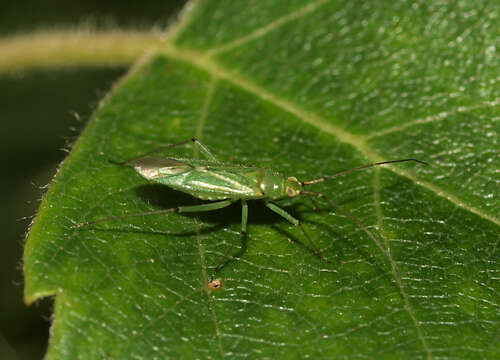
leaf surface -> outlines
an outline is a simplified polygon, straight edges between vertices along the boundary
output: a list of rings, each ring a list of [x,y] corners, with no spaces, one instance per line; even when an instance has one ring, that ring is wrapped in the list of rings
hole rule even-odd
[[[492,358],[500,356],[499,238],[498,167],[499,59],[497,55],[500,7],[494,2],[356,2],[324,1],[260,2],[251,6],[246,1],[195,1],[160,51],[129,74],[103,102],[53,181],[31,230],[25,252],[26,302],[56,294],[53,330],[48,359],[129,358],[133,359],[176,358]],[[353,174],[309,187],[346,209],[372,233],[376,240],[327,201],[317,200],[321,213],[307,197],[277,202],[299,220],[329,262],[320,260],[300,230],[267,209],[261,201],[250,202],[248,239],[240,239],[241,205],[206,213],[155,215],[120,219],[76,228],[76,224],[97,219],[201,203],[196,199],[163,186],[150,184],[130,167],[115,164],[167,144],[175,143],[196,136],[223,162],[271,168],[304,181],[371,162],[412,157],[432,163],[427,167],[409,163],[386,166]],[[223,289],[213,292],[205,288],[214,268],[229,248],[231,255],[217,276],[223,281]],[[194,158],[203,154],[187,145],[162,153],[167,158]]]

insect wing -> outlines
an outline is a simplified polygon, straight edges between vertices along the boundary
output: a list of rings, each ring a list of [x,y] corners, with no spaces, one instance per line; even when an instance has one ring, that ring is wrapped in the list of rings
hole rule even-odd
[[[197,189],[199,193],[198,197],[208,199],[237,198],[243,198],[254,197],[259,190],[240,172],[223,167],[219,168],[214,167],[206,168],[198,167],[186,175],[184,179],[184,185],[193,188]]]
[[[134,163],[134,167],[136,171],[144,177],[149,180],[153,180],[165,177],[177,175],[187,172],[194,168],[190,165],[181,161],[172,159],[156,158],[146,158],[138,160]]]
[[[197,198],[205,200],[241,199],[260,198],[262,194],[255,180],[258,169],[250,167],[220,165],[210,161],[185,159],[144,158],[135,162],[134,166],[136,171],[148,180],[166,185],[176,190],[187,193]]]

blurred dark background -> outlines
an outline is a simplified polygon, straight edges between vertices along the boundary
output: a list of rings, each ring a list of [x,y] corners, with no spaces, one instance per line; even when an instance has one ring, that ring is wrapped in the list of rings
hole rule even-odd
[[[2,230],[0,258],[0,360],[42,359],[46,351],[53,299],[44,299],[28,307],[23,302],[22,256],[26,230],[39,205],[39,201],[45,190],[41,188],[49,183],[58,165],[66,156],[65,151],[76,138],[100,100],[110,88],[128,69],[123,67],[114,67],[94,68],[30,69],[0,75],[0,144],[3,168],[0,186],[0,226]],[[0,38],[46,30],[90,27],[98,29],[134,29],[147,31],[153,28],[165,28],[174,18],[186,0],[140,1],[77,1],[47,0],[45,1],[3,1],[0,7]]]

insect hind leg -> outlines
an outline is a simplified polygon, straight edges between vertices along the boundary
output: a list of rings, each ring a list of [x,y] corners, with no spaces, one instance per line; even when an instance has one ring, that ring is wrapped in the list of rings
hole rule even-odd
[[[78,223],[75,228],[78,228],[98,223],[118,220],[126,218],[139,217],[143,216],[164,214],[173,212],[176,213],[183,213],[204,212],[221,209],[230,205],[234,202],[228,199],[229,200],[224,200],[215,202],[197,205],[185,206],[180,206],[172,208],[166,209],[157,210],[146,212],[137,213],[129,214],[118,216],[113,216],[99,219],[87,222]]]

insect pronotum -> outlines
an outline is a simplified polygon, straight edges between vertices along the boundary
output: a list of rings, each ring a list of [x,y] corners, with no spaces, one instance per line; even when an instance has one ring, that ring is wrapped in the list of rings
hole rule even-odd
[[[226,207],[237,201],[241,201],[242,206],[241,229],[241,236],[245,235],[247,230],[248,210],[247,200],[263,200],[266,207],[299,228],[309,242],[320,259],[325,260],[318,247],[306,232],[300,221],[276,204],[275,201],[285,198],[291,198],[301,195],[307,195],[311,197],[320,197],[343,213],[367,233],[387,258],[387,252],[371,232],[358,220],[347,211],[329,199],[325,198],[323,194],[306,190],[308,186],[326,181],[349,173],[385,164],[407,162],[411,161],[426,165],[423,161],[411,158],[379,162],[349,169],[330,175],[306,181],[300,181],[295,177],[287,177],[271,169],[222,163],[201,143],[194,138],[185,141],[161,147],[133,159],[118,163],[121,165],[133,163],[136,171],[145,178],[153,182],[165,185],[171,188],[188,194],[198,199],[212,201],[204,204],[188,206],[180,206],[168,209],[109,217],[93,221],[78,224],[78,226],[90,225],[101,222],[125,218],[173,212],[180,213],[187,213],[211,211]],[[208,160],[148,157],[150,154],[194,142],[199,147]],[[214,279],[232,247],[230,247],[214,269],[209,285],[211,289],[220,288],[221,282]]]

